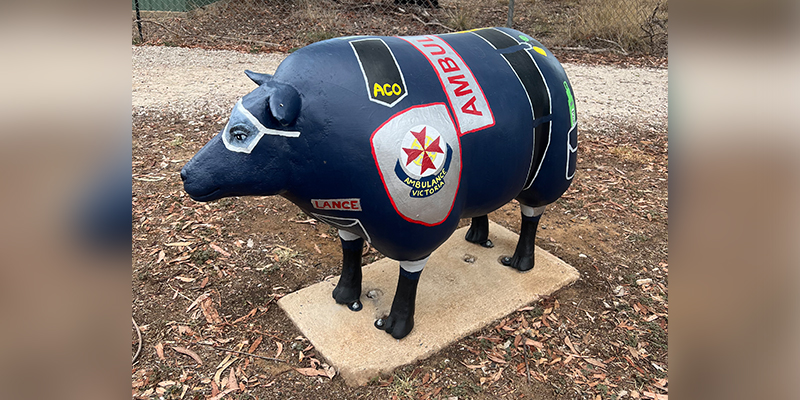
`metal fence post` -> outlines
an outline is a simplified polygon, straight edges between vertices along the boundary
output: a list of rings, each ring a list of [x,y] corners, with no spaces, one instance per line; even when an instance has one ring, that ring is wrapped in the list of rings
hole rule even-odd
[[[514,5],[514,0],[509,0],[509,6],[508,15],[507,26],[508,28],[512,28],[513,21]]]
[[[141,44],[142,43],[144,42],[143,38],[141,22],[140,13],[139,0],[135,0],[134,3],[135,5],[136,21]]]

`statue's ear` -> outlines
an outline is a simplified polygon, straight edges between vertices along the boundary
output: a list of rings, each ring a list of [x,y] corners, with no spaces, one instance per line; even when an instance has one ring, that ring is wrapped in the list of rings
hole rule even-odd
[[[269,98],[269,108],[274,118],[284,126],[288,126],[296,120],[299,115],[301,107],[301,99],[299,93],[290,85],[273,82],[274,89]]]
[[[268,74],[258,73],[248,70],[245,70],[245,74],[254,82],[258,85],[260,86],[269,81],[272,79],[272,75]]]

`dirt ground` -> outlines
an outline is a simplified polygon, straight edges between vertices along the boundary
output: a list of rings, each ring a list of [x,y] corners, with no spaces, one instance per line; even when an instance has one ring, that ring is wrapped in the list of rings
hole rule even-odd
[[[280,197],[229,198],[209,203],[196,203],[183,192],[179,172],[184,163],[224,126],[225,118],[207,116],[187,121],[178,116],[134,115],[133,126],[133,218],[132,315],[141,332],[141,348],[132,368],[132,396],[137,399],[345,399],[357,398],[416,399],[565,399],[668,398],[668,142],[667,133],[618,124],[609,132],[580,132],[577,176],[568,192],[544,213],[536,244],[579,269],[581,280],[462,339],[437,354],[358,388],[347,387],[339,376],[329,377],[321,358],[275,303],[281,296],[339,273],[341,252],[335,230],[304,215],[297,207]],[[489,215],[492,220],[518,233],[520,222],[519,204],[511,203]],[[364,265],[382,257],[373,249],[365,249]],[[140,348],[139,335],[132,329],[132,356]],[[223,349],[255,354],[260,358]]]

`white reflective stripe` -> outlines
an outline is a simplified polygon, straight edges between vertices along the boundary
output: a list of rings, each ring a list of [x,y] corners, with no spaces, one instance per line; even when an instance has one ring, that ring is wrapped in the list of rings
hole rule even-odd
[[[532,207],[522,204],[520,204],[522,214],[527,217],[533,217],[537,216],[542,215],[546,208],[546,206],[536,207]]]
[[[414,273],[422,271],[428,261],[429,257],[420,260],[414,261],[400,261],[400,267],[407,272]]]
[[[223,142],[227,149],[235,152],[250,153],[264,135],[268,135],[288,137],[300,137],[300,131],[286,131],[267,128],[243,106],[242,99],[239,99],[236,104],[232,113],[232,117],[237,113],[244,115],[247,120],[258,131],[255,138],[249,142],[248,146],[238,146],[230,142],[229,140],[230,118],[223,131]]]
[[[341,239],[347,241],[352,241],[357,239],[361,237],[357,235],[340,229],[339,228],[338,233]]]

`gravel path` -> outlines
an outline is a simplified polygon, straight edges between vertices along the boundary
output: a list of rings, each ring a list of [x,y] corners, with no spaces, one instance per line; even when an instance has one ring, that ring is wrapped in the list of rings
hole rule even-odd
[[[132,46],[132,68],[133,72],[132,99],[133,114],[166,113],[177,113],[186,118],[201,114],[212,115],[227,115],[238,99],[256,87],[242,72],[246,69],[272,74],[286,55],[281,53],[259,54],[249,54],[231,51],[165,47]],[[658,132],[666,132],[668,125],[668,71],[664,69],[626,68],[572,64],[563,64],[574,88],[581,128],[605,131],[615,127],[633,125]]]

